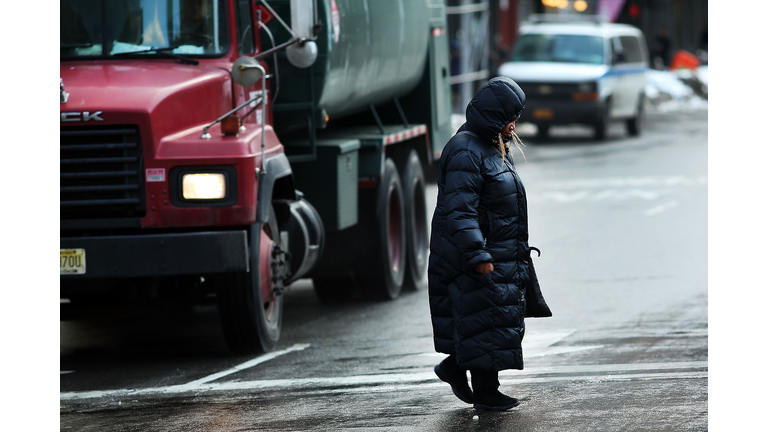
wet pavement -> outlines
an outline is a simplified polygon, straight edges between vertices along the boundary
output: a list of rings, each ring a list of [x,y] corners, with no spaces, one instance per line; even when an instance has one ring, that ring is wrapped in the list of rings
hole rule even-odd
[[[274,352],[262,357],[229,355],[223,343],[214,306],[201,306],[173,313],[146,312],[140,319],[128,316],[84,322],[62,322],[60,336],[60,430],[95,431],[300,431],[304,430],[545,431],[603,430],[608,431],[700,431],[708,429],[707,157],[706,112],[660,117],[641,138],[626,138],[620,124],[606,143],[591,142],[588,132],[579,129],[554,131],[552,142],[540,143],[525,137],[527,164],[516,154],[516,164],[529,195],[531,244],[543,250],[535,262],[545,297],[553,311],[553,318],[528,319],[524,344],[525,370],[501,372],[501,391],[520,399],[520,405],[506,412],[479,412],[456,398],[431,370],[444,356],[433,351],[426,291],[410,292],[391,302],[352,301],[325,305],[316,298],[309,280],[298,281],[286,295],[283,334]]]

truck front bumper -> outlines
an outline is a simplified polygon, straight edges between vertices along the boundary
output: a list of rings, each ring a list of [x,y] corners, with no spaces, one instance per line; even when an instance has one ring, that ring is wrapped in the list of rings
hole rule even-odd
[[[77,237],[60,239],[60,249],[85,249],[85,273],[68,275],[62,274],[61,278],[71,280],[82,278],[115,278],[186,275],[248,271],[249,265],[247,234],[245,230],[232,231],[142,235],[136,236]]]

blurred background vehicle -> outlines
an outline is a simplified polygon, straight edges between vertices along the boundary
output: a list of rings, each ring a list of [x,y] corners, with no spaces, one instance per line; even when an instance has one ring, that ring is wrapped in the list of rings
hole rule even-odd
[[[509,61],[501,66],[498,72],[515,80],[526,93],[527,105],[520,120],[537,125],[539,139],[548,138],[550,126],[576,123],[594,126],[595,138],[600,140],[606,138],[606,132],[611,122],[617,120],[625,120],[630,135],[638,135],[641,129],[644,100],[645,74],[648,67],[648,55],[644,38],[641,31],[629,25],[607,23],[596,16],[573,17],[554,15],[532,15],[531,22],[520,27],[520,36]]]
[[[463,115],[464,108],[476,91],[487,79],[499,75],[499,67],[508,61],[519,37],[521,24],[530,20],[531,15],[540,14],[573,20],[586,17],[593,19],[602,16],[606,23],[627,24],[639,29],[645,37],[645,49],[649,54],[649,66],[655,70],[668,72],[675,55],[682,50],[697,56],[701,66],[707,66],[708,44],[708,24],[707,3],[703,0],[446,0],[446,11],[448,22],[446,30],[451,49],[450,79],[454,114]],[[658,55],[660,46],[668,57],[666,63]],[[664,45],[658,45],[658,36],[664,32]],[[702,75],[702,68],[692,69],[696,75]]]

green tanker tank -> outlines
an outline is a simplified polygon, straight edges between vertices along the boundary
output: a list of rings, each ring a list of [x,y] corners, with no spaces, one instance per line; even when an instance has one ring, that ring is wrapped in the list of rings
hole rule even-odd
[[[322,24],[316,38],[318,57],[311,67],[302,69],[291,65],[284,51],[277,53],[277,69],[270,56],[266,59],[280,79],[274,102],[275,127],[278,133],[307,128],[322,129],[364,124],[377,124],[377,114],[383,124],[403,122],[428,125],[433,145],[441,146],[450,136],[450,105],[447,38],[445,34],[445,14],[443,0],[316,0],[318,21]],[[290,38],[289,34],[275,19],[268,26],[275,40],[279,42]],[[276,0],[268,2],[281,17],[290,17],[290,1]],[[346,118],[362,113],[351,120]]]
[[[452,132],[450,124],[450,77],[444,0],[268,0],[263,11],[265,21],[274,11],[275,15],[260,34],[262,54],[256,56],[269,64],[273,124],[292,167],[294,185],[317,210],[324,226],[326,240],[321,259],[310,274],[317,294],[323,301],[345,298],[355,292],[371,298],[396,298],[403,289],[413,289],[425,286],[428,249],[428,228],[425,184]],[[280,47],[295,37],[311,39],[316,46],[295,44],[282,51]],[[269,39],[277,48],[270,51]]]

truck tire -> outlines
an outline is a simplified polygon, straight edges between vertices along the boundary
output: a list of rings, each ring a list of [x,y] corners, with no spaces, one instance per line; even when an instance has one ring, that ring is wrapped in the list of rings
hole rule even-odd
[[[427,283],[428,243],[429,245],[426,205],[425,176],[416,150],[411,150],[404,164],[401,174],[405,218],[406,238],[406,265],[403,286],[405,290],[412,291],[425,288]]]
[[[249,246],[250,250],[250,272],[230,273],[215,276],[217,304],[222,328],[227,344],[231,351],[238,353],[254,353],[267,352],[273,349],[280,335],[283,312],[283,295],[273,290],[274,286],[272,278],[274,265],[284,265],[277,261],[285,257],[279,253],[273,254],[275,244],[284,250],[277,226],[274,209],[270,207],[267,224],[253,224],[250,234]]]
[[[360,209],[364,218],[375,221],[374,229],[369,229],[364,235],[371,240],[374,256],[372,270],[369,274],[359,277],[357,281],[362,290],[363,296],[370,299],[385,300],[395,299],[399,296],[402,289],[405,273],[406,251],[406,241],[405,218],[402,188],[395,163],[387,157],[381,182],[377,187],[375,199],[375,206],[368,206]],[[370,210],[375,210],[373,215],[367,214]]]

